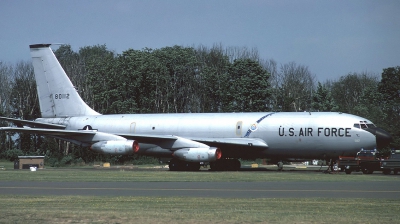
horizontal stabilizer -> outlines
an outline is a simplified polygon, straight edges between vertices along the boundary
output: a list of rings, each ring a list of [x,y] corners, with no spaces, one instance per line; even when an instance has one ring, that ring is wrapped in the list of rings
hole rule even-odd
[[[88,146],[96,142],[103,141],[119,141],[126,140],[125,138],[120,136],[108,133],[95,131],[91,130],[68,130],[52,129],[30,128],[26,128],[4,127],[0,127],[0,132],[5,131],[5,132],[9,131],[13,132],[22,133],[34,134],[48,136],[64,140],[73,142],[79,145]]]
[[[65,129],[65,125],[54,124],[38,122],[34,121],[23,120],[10,118],[4,117],[0,117],[0,120],[2,120],[14,123],[16,126],[21,128],[24,126],[28,126],[34,128],[41,128],[58,129]]]
[[[83,136],[92,136],[96,134],[96,132],[92,131],[87,131],[83,130],[79,131],[69,130],[49,129],[39,128],[25,128],[5,127],[0,127],[0,131],[9,131],[21,133],[25,133],[43,135],[47,135],[61,137],[67,137],[80,135]]]

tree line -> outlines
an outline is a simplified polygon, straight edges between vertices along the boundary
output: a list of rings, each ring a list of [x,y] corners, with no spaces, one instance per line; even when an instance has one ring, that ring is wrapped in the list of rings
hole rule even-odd
[[[383,69],[381,76],[365,72],[345,74],[337,80],[327,80],[323,83],[318,82],[307,66],[297,64],[293,62],[279,65],[272,59],[265,60],[260,58],[257,49],[252,49],[231,47],[225,48],[221,45],[190,47],[175,46],[156,49],[147,48],[140,50],[129,49],[119,54],[107,49],[106,45],[99,45],[82,47],[77,52],[73,51],[70,45],[61,45],[54,53],[80,94],[87,104],[100,113],[105,114],[138,113],[194,113],[217,112],[306,111],[337,111],[358,115],[373,121],[377,125],[389,131],[395,138],[390,147],[400,149],[400,70],[400,66]],[[108,161],[115,163],[134,162],[142,162],[147,159],[135,155],[129,156],[106,156],[93,153],[88,150],[63,141],[36,135],[0,133],[0,158],[12,160],[19,155],[45,155],[49,165],[90,162],[97,160]],[[0,116],[30,120],[40,117],[40,112],[32,63],[22,61],[12,65],[0,62]],[[2,126],[8,125],[3,122]]]

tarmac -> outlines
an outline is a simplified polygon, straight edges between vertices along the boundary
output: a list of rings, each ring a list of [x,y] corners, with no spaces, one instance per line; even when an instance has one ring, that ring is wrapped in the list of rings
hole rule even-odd
[[[315,197],[324,198],[363,198],[400,199],[400,189],[398,184],[398,180],[388,181],[376,181],[372,179],[367,181],[334,181],[324,182],[314,181],[310,182],[304,181],[276,181],[272,182],[267,180],[259,182],[68,182],[16,181],[0,181],[0,194],[5,195],[28,195],[32,196],[49,195],[59,196],[64,195],[103,196],[139,196],[162,197],[208,197],[231,198],[311,198]],[[285,166],[283,172],[295,172],[299,170],[302,172],[321,170],[326,170],[326,167],[311,167]],[[277,169],[274,167],[265,167],[243,166],[242,171],[260,171]]]
[[[300,182],[296,181],[278,182],[203,182],[35,182],[13,181],[0,181],[0,194],[5,195],[29,195],[33,196],[46,195],[52,195],[56,196],[67,195],[98,196],[138,196],[173,197],[209,197],[232,198],[310,198],[314,197],[333,198],[373,198],[400,199],[400,190],[398,186],[398,181],[389,181],[381,182],[377,181],[349,182]]]

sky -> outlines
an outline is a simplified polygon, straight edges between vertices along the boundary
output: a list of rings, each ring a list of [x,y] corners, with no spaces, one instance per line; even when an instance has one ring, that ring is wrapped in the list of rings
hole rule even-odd
[[[380,76],[384,68],[400,66],[400,0],[279,0],[275,1],[265,0],[111,0],[0,0],[0,62],[14,64],[20,61],[30,61],[29,45],[40,43],[59,43],[70,44],[73,50],[78,51],[81,47],[106,44],[107,48],[119,54],[130,48],[140,50],[147,48],[157,49],[177,45],[188,47],[195,47],[202,45],[210,48],[216,44],[226,47],[257,49],[261,59],[266,60],[273,59],[280,65],[292,62],[307,67],[318,81],[335,80],[350,73],[360,73],[365,72]]]

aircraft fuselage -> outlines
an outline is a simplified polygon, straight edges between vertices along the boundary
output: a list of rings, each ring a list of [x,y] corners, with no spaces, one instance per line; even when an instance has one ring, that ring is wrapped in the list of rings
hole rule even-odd
[[[256,113],[196,113],[174,114],[137,114],[103,115],[60,118],[41,118],[36,121],[65,125],[67,130],[80,130],[88,128],[102,132],[117,134],[172,135],[190,139],[213,138],[217,139],[226,138],[255,138],[263,140],[269,146],[262,148],[255,148],[251,146],[241,146],[233,145],[229,147],[221,148],[223,157],[232,158],[302,158],[306,159],[327,158],[334,158],[340,156],[348,156],[355,155],[361,148],[373,150],[376,146],[375,136],[369,132],[359,128],[355,128],[354,124],[364,120],[364,118],[348,114],[333,112],[258,112]],[[150,144],[140,144],[141,149],[156,147]]]

